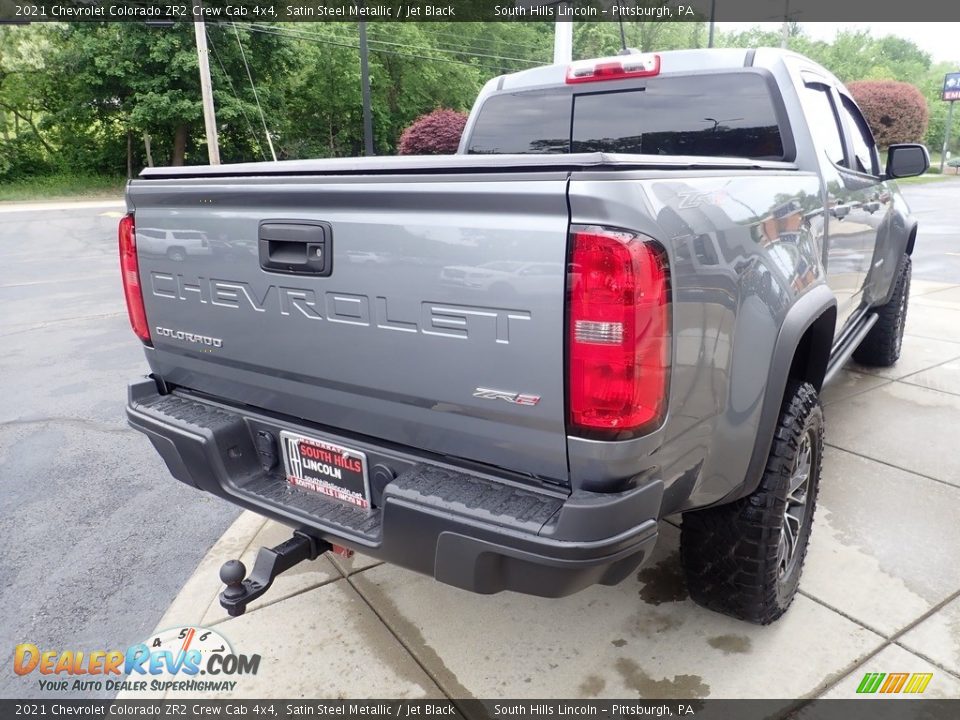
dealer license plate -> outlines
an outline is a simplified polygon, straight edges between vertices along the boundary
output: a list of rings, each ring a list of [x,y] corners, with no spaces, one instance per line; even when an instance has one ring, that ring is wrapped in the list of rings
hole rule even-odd
[[[283,431],[281,437],[285,469],[288,482],[296,486],[308,489],[357,506],[366,509],[370,508],[370,496],[365,453],[318,439]]]

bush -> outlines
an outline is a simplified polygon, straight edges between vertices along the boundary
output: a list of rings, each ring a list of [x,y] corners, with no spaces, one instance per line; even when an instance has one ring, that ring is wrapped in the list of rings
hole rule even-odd
[[[881,81],[863,81],[851,83],[848,88],[867,119],[878,145],[885,147],[896,143],[921,142],[925,135],[929,119],[929,112],[926,101],[919,89],[908,83],[889,80]]]
[[[52,166],[46,157],[43,147],[33,138],[28,135],[22,135],[6,140],[0,139],[0,181],[13,181],[45,174],[51,171]]]
[[[467,119],[466,114],[448,109],[438,109],[417,119],[401,133],[398,150],[400,155],[432,155],[455,154]]]

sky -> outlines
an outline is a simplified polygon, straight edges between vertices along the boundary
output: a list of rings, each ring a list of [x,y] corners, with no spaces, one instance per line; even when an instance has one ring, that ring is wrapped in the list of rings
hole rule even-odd
[[[919,46],[930,52],[935,62],[946,61],[954,61],[960,70],[960,23],[899,22],[893,23],[878,22],[852,23],[802,22],[801,26],[810,37],[819,40],[832,40],[838,30],[848,29],[853,30],[868,29],[874,37],[893,35],[914,41]],[[717,28],[725,31],[749,29],[754,26],[759,26],[767,30],[780,30],[781,23],[748,23],[718,22]]]

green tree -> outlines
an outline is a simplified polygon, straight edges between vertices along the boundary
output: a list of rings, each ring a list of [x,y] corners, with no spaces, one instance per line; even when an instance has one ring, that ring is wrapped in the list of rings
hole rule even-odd
[[[438,107],[460,110],[469,109],[486,76],[474,63],[461,64],[452,56],[432,48],[428,36],[429,28],[411,24],[397,24],[390,33],[402,47],[377,50],[372,55],[372,86],[375,105],[386,111],[377,117],[377,139],[381,151],[392,151],[403,129],[419,116]]]
[[[929,122],[925,142],[931,150],[941,150],[944,141],[949,102],[942,101],[942,92],[944,77],[947,73],[957,72],[960,67],[958,63],[941,62],[934,65],[924,74],[921,81],[918,85],[927,99],[930,110]],[[955,154],[960,152],[960,114],[955,110],[953,124],[951,145],[949,149]]]
[[[541,59],[529,59],[529,53],[541,53],[535,35],[505,32],[507,24],[479,23],[369,24],[368,31],[373,120],[376,152],[393,153],[401,131],[416,117],[440,107],[468,110],[485,80],[491,76],[543,63]],[[285,157],[305,157],[355,155],[363,151],[358,28],[357,23],[298,23],[277,30],[301,60],[287,82],[288,89],[282,146]]]
[[[788,48],[809,57],[824,66],[844,82],[868,79],[889,79],[913,82],[930,68],[931,56],[911,41],[893,36],[874,38],[868,30],[839,31],[832,42],[817,41],[810,38],[801,25],[795,25],[788,37]],[[779,32],[763,31],[757,27],[744,31],[719,34],[718,46],[735,47],[780,47],[782,38]]]
[[[55,152],[40,126],[45,110],[42,100],[36,91],[47,75],[44,58],[49,49],[49,28],[40,24],[24,27],[0,27],[0,177],[20,177],[49,171],[48,157]]]
[[[894,36],[874,37],[866,30],[838,32],[833,42],[814,41],[804,31],[801,24],[796,32],[792,32],[788,44],[790,49],[807,56],[827,68],[846,84],[861,80],[894,80],[911,83],[919,88],[926,99],[930,117],[925,142],[932,148],[939,148],[942,143],[947,106],[940,99],[943,74],[957,69],[954,63],[941,63],[933,66],[930,54],[912,41]],[[718,45],[732,47],[779,47],[781,40],[779,33],[769,32],[755,28],[745,31],[720,34]]]
[[[289,79],[290,97],[280,144],[285,157],[331,157],[357,155],[363,147],[359,55],[353,48],[302,40],[293,40],[301,60]],[[304,24],[306,30],[312,26]]]
[[[61,104],[51,99],[52,121],[63,128],[103,127],[106,132],[146,134],[157,140],[155,147],[160,161],[176,165],[184,164],[189,153],[199,149],[202,139],[203,117],[200,96],[198,63],[192,23],[179,23],[169,28],[154,28],[132,23],[96,24],[80,23],[59,28],[58,49],[50,60],[51,70],[64,78]],[[220,109],[221,138],[225,159],[243,154],[259,142],[239,120],[242,113],[256,113],[254,104],[244,99],[248,85],[237,38],[246,45],[245,55],[255,70],[261,101],[274,116],[282,109],[279,95],[271,90],[271,79],[285,69],[294,59],[280,39],[270,35],[249,36],[242,32],[231,38],[222,27],[209,29],[214,66],[221,75],[232,76],[239,98],[233,96],[228,83],[217,83],[214,99]],[[68,138],[62,137],[64,147],[69,146]]]
[[[624,35],[628,47],[645,52],[652,52],[701,47],[706,44],[706,23],[698,22],[680,22],[642,21],[642,22],[624,22]],[[577,22],[574,28],[574,58],[604,57],[617,54],[622,48],[619,23]]]
[[[73,172],[121,173],[126,165],[146,165],[144,141],[151,139],[153,159],[159,164],[182,164],[188,160],[204,162],[202,111],[193,24],[183,23],[167,28],[153,28],[135,23],[76,23],[0,28],[0,109],[6,147],[11,143],[9,126],[24,128],[19,134],[29,131],[41,146],[48,165]],[[242,41],[268,122],[276,128],[285,115],[286,79],[296,56],[282,38],[267,34],[254,36],[222,26],[208,25],[215,102],[217,107],[223,161],[264,157],[264,137],[238,42]]]

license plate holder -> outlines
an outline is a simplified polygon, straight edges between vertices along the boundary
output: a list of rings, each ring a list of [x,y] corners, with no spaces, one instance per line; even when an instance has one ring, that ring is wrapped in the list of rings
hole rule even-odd
[[[348,503],[365,510],[370,510],[370,491],[367,470],[367,459],[365,453],[319,438],[283,430],[280,434],[282,451],[287,482],[292,485],[323,494],[342,502]]]

